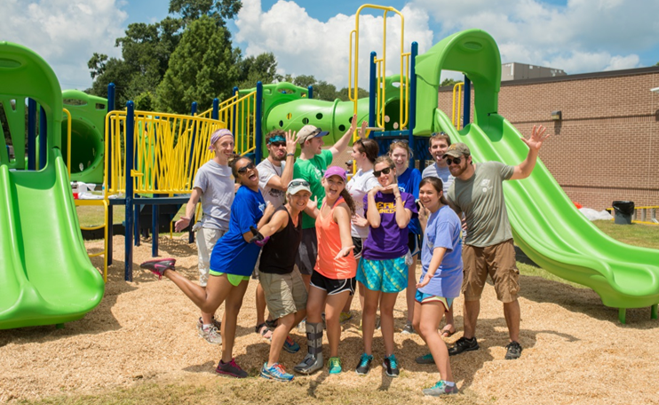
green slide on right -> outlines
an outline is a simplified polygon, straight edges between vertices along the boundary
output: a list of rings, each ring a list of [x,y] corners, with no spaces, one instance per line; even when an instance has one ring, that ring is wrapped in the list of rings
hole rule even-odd
[[[621,322],[625,322],[625,308],[652,307],[652,317],[656,319],[659,300],[659,251],[624,244],[613,239],[602,232],[579,212],[539,158],[529,179],[504,182],[505,200],[516,244],[536,263],[546,270],[560,277],[592,288],[601,298],[604,305],[620,309],[619,314]],[[422,135],[441,130],[449,134],[453,142],[464,142],[469,147],[475,162],[499,161],[509,165],[517,165],[527,157],[528,147],[519,139],[523,136],[513,125],[497,113],[501,71],[500,56],[495,42],[489,34],[479,30],[468,30],[448,37],[437,44],[425,54],[417,57],[418,97],[417,125],[414,134]],[[447,115],[437,108],[437,87],[442,69],[464,72],[472,81],[474,88],[474,121],[458,132]]]

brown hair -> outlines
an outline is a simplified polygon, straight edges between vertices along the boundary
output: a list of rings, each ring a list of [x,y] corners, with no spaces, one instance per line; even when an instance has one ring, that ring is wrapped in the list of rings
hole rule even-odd
[[[407,153],[408,154],[408,158],[412,158],[413,157],[413,153],[408,143],[400,140],[391,143],[389,147],[389,153],[390,157],[391,155],[394,151],[396,148],[400,148],[404,149]]]
[[[346,188],[345,188],[341,191],[340,196],[344,198],[345,201],[348,206],[351,215],[354,215],[356,211],[355,204],[353,199]]]
[[[286,132],[280,129],[276,129],[272,131],[271,131],[267,134],[265,138],[266,144],[268,144],[271,138],[278,136],[280,136],[286,139]]]
[[[422,179],[419,185],[419,189],[423,186],[427,184],[430,184],[436,190],[438,194],[442,192],[443,192],[443,183],[441,179],[440,178],[432,177],[427,177],[423,179]],[[448,202],[444,195],[442,194],[439,200],[443,205],[448,205]]]
[[[381,155],[374,161],[374,165],[376,165],[380,163],[385,162],[391,167],[395,167],[395,165],[392,159],[387,155]]]
[[[369,139],[360,139],[354,142],[354,146],[357,146],[360,153],[365,153],[368,160],[373,164],[378,156],[379,152],[379,147],[376,141]]]
[[[438,132],[431,134],[431,135],[429,139],[429,145],[432,146],[432,142],[436,140],[445,140],[450,147],[451,143],[451,140],[449,135],[442,131],[443,132]]]

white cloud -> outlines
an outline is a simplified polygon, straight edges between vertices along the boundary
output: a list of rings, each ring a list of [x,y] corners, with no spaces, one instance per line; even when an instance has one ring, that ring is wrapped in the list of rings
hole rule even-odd
[[[91,85],[91,79],[87,66],[87,62],[94,52],[104,53],[110,56],[119,56],[120,50],[114,47],[115,39],[124,35],[122,25],[127,15],[117,7],[122,4],[117,0],[36,0],[31,2],[23,0],[2,0],[0,19],[0,39],[20,44],[33,50],[46,60],[57,74],[62,89],[76,88],[85,89]]]
[[[260,0],[243,0],[243,6],[235,22],[238,31],[235,36],[237,42],[246,43],[245,54],[249,56],[271,51],[277,59],[280,73],[289,73],[295,75],[314,75],[317,79],[329,82],[340,88],[348,86],[350,42],[349,35],[355,26],[355,15],[338,14],[325,22],[310,17],[304,8],[292,1],[279,0],[268,10],[263,12]],[[380,57],[382,53],[383,20],[382,16],[362,15],[360,19],[359,59],[359,86],[365,89],[368,85],[368,58],[371,51],[376,51]],[[419,53],[428,50],[432,44],[433,33],[428,27],[428,14],[417,8],[404,7],[401,11],[405,17],[405,51],[409,51],[411,42],[415,41],[419,43]],[[387,20],[387,75],[400,72],[399,54],[400,50],[400,19],[389,12]]]
[[[659,14],[659,1],[591,0],[568,0],[566,6],[555,6],[535,0],[412,0],[410,6],[425,10],[441,27],[435,38],[435,42],[452,33],[471,28],[478,28],[489,32],[498,43],[503,62],[518,62],[536,64],[551,63],[551,67],[563,69],[569,73],[575,73],[638,67],[641,63],[638,54],[657,45],[659,36],[659,24],[656,19]]]

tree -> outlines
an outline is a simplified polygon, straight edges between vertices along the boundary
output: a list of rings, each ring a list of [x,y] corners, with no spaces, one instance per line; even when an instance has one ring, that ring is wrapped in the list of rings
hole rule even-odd
[[[453,79],[447,78],[440,83],[440,87],[446,87],[451,86],[451,87],[460,82]]]
[[[240,71],[237,63],[240,57],[240,50],[232,48],[229,31],[223,27],[218,27],[212,18],[204,15],[190,24],[185,31],[181,40],[176,49],[172,54],[167,72],[157,89],[157,108],[162,111],[180,113],[187,113],[193,100],[198,102],[200,112],[210,107],[214,98],[224,99],[231,95],[233,86],[237,81]]]
[[[242,60],[239,65],[239,81],[237,85],[238,88],[243,89],[251,88],[255,87],[257,82],[260,81],[264,84],[269,84],[276,81],[281,77],[276,73],[277,61],[272,53],[264,53],[255,57],[251,56]]]
[[[243,6],[241,0],[170,0],[169,14],[180,14],[183,22],[185,26],[204,15],[211,17],[219,26],[224,26],[224,20],[233,19]]]

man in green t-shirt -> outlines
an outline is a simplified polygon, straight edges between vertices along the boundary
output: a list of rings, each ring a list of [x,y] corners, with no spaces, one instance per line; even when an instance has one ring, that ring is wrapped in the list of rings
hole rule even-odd
[[[312,194],[311,199],[317,198],[319,210],[326,191],[320,182],[328,166],[330,166],[334,157],[345,152],[356,127],[356,116],[352,117],[350,129],[328,150],[323,150],[323,137],[329,133],[311,125],[306,125],[297,133],[297,141],[301,146],[301,153],[294,166],[293,178],[306,180],[309,184]],[[314,219],[303,213],[302,232],[302,237],[296,261],[297,266],[307,287],[309,286],[312,272],[315,266],[318,250]]]
[[[464,334],[449,351],[450,356],[479,348],[475,335],[476,324],[480,309],[480,299],[488,274],[492,278],[497,297],[503,304],[504,313],[509,332],[510,342],[507,346],[506,359],[516,359],[521,356],[522,348],[519,342],[520,320],[520,308],[518,300],[519,284],[519,272],[516,267],[515,252],[512,237],[512,232],[508,218],[503,193],[503,181],[528,178],[535,165],[540,147],[548,137],[543,126],[534,126],[530,139],[521,138],[529,148],[529,152],[525,160],[517,166],[509,166],[499,162],[489,162],[473,164],[469,148],[463,143],[452,144],[444,155],[450,171],[455,179],[448,192],[447,196],[449,203],[459,216],[464,212],[467,232],[463,247],[464,276],[462,290],[464,297]]]

